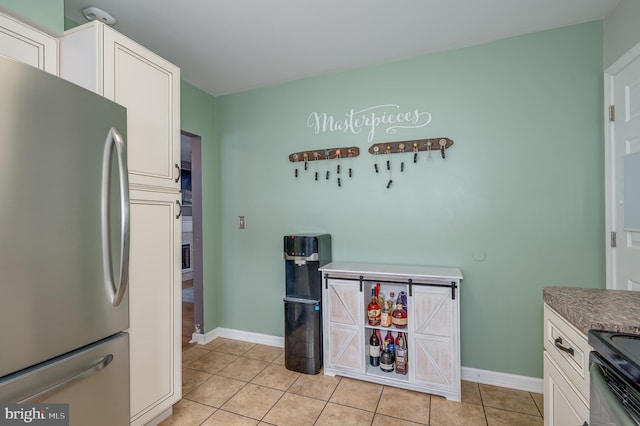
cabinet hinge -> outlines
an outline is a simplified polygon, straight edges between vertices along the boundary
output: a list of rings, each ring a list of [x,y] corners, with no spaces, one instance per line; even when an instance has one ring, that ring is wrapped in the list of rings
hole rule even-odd
[[[615,105],[610,105],[609,108],[609,120],[610,122],[614,122],[615,120]]]
[[[616,232],[614,231],[610,233],[610,239],[611,239],[610,243],[612,248],[615,248],[616,246]]]

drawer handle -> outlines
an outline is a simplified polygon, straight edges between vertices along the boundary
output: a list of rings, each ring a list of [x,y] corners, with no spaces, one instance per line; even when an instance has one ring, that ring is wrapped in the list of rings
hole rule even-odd
[[[574,349],[571,347],[566,347],[562,345],[563,341],[561,337],[557,337],[554,342],[555,343],[555,347],[571,355],[572,356],[574,356]]]

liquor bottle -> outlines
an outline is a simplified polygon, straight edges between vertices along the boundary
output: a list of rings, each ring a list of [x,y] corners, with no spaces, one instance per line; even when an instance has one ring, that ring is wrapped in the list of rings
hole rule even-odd
[[[380,306],[377,302],[374,289],[372,289],[372,295],[371,302],[369,303],[367,308],[368,320],[369,325],[374,326],[379,326],[381,319],[381,311]]]
[[[392,323],[396,328],[401,329],[406,328],[407,324],[407,313],[404,309],[401,297],[401,295],[399,295],[397,300],[396,307],[392,315]]]
[[[388,330],[384,340],[384,342],[387,346],[392,354],[395,354],[395,346],[394,339],[392,335],[390,330]]]
[[[390,327],[392,322],[392,318],[387,301],[385,301],[382,308],[381,317],[381,326],[386,327]]]
[[[388,347],[386,342],[384,342],[383,350],[380,356],[380,369],[384,372],[394,372],[394,356],[390,351]]]
[[[406,313],[407,311],[408,313],[407,296],[405,291],[401,291],[399,294],[399,296],[402,302],[403,307]]]
[[[395,304],[394,300],[395,294],[394,292],[390,292],[390,297],[386,302],[388,305],[390,315],[392,315],[394,308]]]
[[[406,344],[406,340],[403,332],[398,332],[398,336],[396,337],[395,348],[395,363],[396,373],[406,375],[408,371],[408,352]]]
[[[376,295],[377,301],[381,308],[382,310],[382,307],[385,301],[384,295],[380,290],[380,283],[377,283],[375,287],[376,291]]]
[[[371,366],[380,366],[380,341],[377,335],[376,330],[372,330],[372,333],[370,338],[369,347],[369,361]]]

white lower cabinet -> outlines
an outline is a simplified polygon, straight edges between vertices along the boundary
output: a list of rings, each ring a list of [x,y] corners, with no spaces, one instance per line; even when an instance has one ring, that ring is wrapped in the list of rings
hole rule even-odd
[[[131,211],[130,216],[131,233],[130,244],[130,279],[129,290],[130,310],[130,363],[131,425],[143,425],[163,413],[181,398],[181,248],[181,221],[177,217],[180,213],[176,194],[168,193],[132,190],[130,194]]]
[[[588,343],[586,335],[577,329],[546,304],[544,310],[544,426],[582,426],[589,422],[589,399],[590,395],[589,366],[589,355],[591,348]]]
[[[581,398],[548,354],[545,351],[544,358],[544,421],[546,425],[569,426],[569,425],[582,426],[589,421],[589,408]]]
[[[324,373],[328,375],[338,375],[444,396],[449,400],[460,401],[459,287],[462,276],[458,268],[438,268],[415,266],[383,265],[333,262],[321,268],[323,275],[323,309]],[[379,330],[382,341],[389,332],[394,339],[400,331],[406,336],[408,350],[408,373],[385,372],[369,363],[369,338]],[[407,293],[407,326],[403,328],[368,325],[367,306],[371,299],[371,291],[379,283],[386,300],[393,291],[395,300],[401,292]]]

